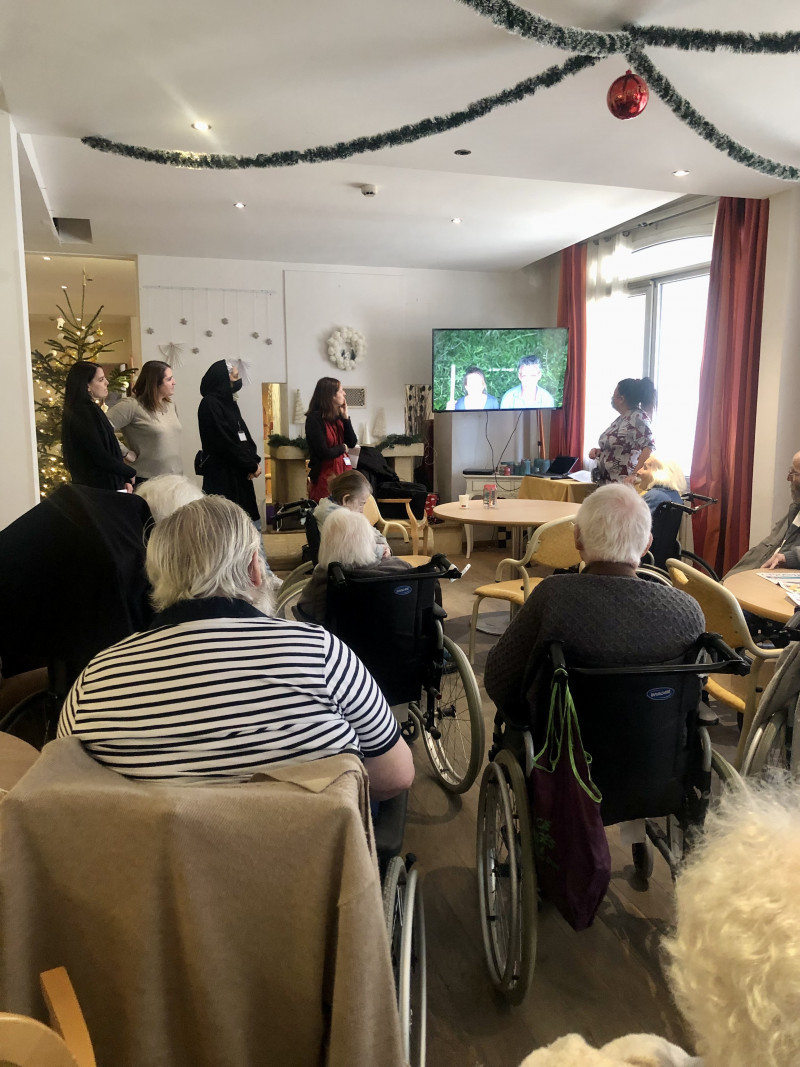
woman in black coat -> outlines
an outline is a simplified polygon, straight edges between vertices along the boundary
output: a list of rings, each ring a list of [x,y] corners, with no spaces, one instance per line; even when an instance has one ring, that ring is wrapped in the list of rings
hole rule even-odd
[[[240,505],[257,524],[260,518],[252,480],[261,474],[261,457],[240,412],[233,394],[243,386],[235,367],[230,370],[225,359],[214,362],[203,377],[200,386],[202,398],[198,411],[198,419],[202,450],[202,460],[198,472],[203,475],[203,491],[208,494],[219,494]]]
[[[120,447],[111,424],[99,404],[108,394],[108,384],[103,368],[92,362],[81,360],[72,365],[66,379],[62,429],[62,454],[73,483],[103,489],[132,491],[136,470],[123,462]]]

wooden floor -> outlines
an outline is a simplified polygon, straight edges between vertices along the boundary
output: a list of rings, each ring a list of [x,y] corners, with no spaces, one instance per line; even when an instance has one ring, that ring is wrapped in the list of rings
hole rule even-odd
[[[410,800],[404,848],[417,856],[423,874],[428,944],[428,1063],[433,1067],[513,1067],[532,1049],[571,1031],[578,1031],[592,1044],[599,1045],[628,1032],[653,1032],[691,1051],[692,1045],[666,988],[660,964],[660,938],[672,921],[672,886],[666,863],[656,854],[654,875],[646,891],[634,874],[629,853],[622,850],[615,827],[610,830],[613,870],[611,887],[592,928],[576,934],[550,905],[540,912],[538,957],[533,985],[523,1005],[510,1008],[493,993],[484,964],[477,904],[475,835],[478,783],[463,797],[450,796],[435,782],[421,744],[414,746],[417,775]],[[466,650],[473,588],[492,578],[501,553],[489,550],[474,552],[471,569],[462,581],[443,585],[444,603],[448,613],[445,632]],[[475,667],[483,698],[488,739],[495,710],[481,686],[486,653],[497,638],[480,635]],[[712,731],[712,742],[728,751],[735,740],[733,724],[723,724]],[[453,556],[453,562],[462,567],[465,559]],[[499,606],[484,601],[485,610]]]

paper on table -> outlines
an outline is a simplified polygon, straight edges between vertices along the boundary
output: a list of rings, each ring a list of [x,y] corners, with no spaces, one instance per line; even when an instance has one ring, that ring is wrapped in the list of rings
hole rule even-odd
[[[782,585],[784,581],[793,582],[800,582],[800,572],[774,571],[766,571],[764,572],[757,572],[758,576],[766,579],[774,584]]]
[[[779,587],[785,590],[790,600],[796,605],[800,606],[800,581],[783,580],[778,583]]]

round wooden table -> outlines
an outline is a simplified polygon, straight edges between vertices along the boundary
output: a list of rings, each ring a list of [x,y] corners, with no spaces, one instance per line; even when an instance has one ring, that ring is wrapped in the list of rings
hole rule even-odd
[[[782,623],[787,622],[800,608],[791,601],[783,589],[766,579],[759,576],[759,571],[749,570],[735,573],[723,580],[723,584],[735,597],[743,609],[763,617]],[[778,569],[772,572],[778,577],[781,573],[797,573],[797,571],[782,571]]]
[[[485,507],[480,499],[471,500],[465,508],[457,502],[441,504],[434,508],[434,514],[438,517],[462,523],[466,526],[467,542],[466,558],[469,558],[473,545],[473,525],[505,526],[511,528],[513,536],[512,555],[520,559],[522,531],[558,519],[576,515],[580,505],[574,502],[529,499],[525,500],[501,498],[493,508]]]

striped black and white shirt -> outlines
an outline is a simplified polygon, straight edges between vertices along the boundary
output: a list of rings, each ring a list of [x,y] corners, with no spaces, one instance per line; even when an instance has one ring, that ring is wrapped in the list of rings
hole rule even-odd
[[[281,763],[304,762],[347,751],[366,756],[382,755],[399,740],[399,728],[376,683],[356,655],[336,637],[320,627],[267,617],[243,600],[212,599],[180,602],[158,616],[152,630],[132,635],[95,656],[76,681],[62,708],[58,736],[76,735],[95,760],[130,778],[154,781],[245,781],[259,768]]]

